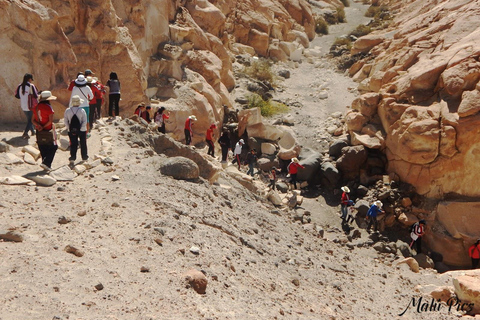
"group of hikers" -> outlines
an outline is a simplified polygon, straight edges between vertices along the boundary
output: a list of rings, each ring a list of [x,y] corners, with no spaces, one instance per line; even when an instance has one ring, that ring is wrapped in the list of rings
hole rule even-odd
[[[96,120],[102,117],[101,109],[107,87],[109,91],[108,113],[111,118],[119,114],[120,88],[120,82],[116,73],[112,71],[106,85],[102,84],[90,69],[86,69],[85,72],[79,72],[76,78],[70,82],[68,89],[71,93],[69,105],[64,114],[64,121],[70,141],[70,165],[74,165],[79,144],[80,146],[82,161],[88,160],[87,140]],[[21,108],[24,112],[27,119],[27,123],[22,138],[29,139],[29,132],[36,137],[42,160],[40,165],[45,171],[50,171],[55,154],[58,148],[56,133],[53,122],[54,110],[50,101],[58,99],[49,90],[39,91],[33,83],[34,79],[32,74],[28,73],[24,75],[22,83],[16,88],[15,97],[20,99]]]
[[[416,253],[422,253],[422,237],[425,235],[427,222],[423,219],[422,219],[412,224],[409,230],[411,241],[409,246],[412,250],[415,244]],[[354,221],[354,218],[351,212],[356,204],[350,199],[350,188],[346,186],[341,187],[342,192],[341,199],[341,215],[342,223],[348,224]],[[370,234],[370,228],[374,226],[374,232],[378,232],[378,215],[386,213],[382,209],[383,205],[381,201],[375,200],[368,210],[365,219],[368,221],[366,230]],[[480,262],[480,237],[474,244],[469,247],[468,253],[472,261],[472,268],[476,269]]]

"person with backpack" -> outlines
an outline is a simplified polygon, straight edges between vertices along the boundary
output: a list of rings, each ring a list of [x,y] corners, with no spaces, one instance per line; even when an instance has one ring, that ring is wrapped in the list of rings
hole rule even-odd
[[[42,161],[40,165],[45,171],[51,171],[51,166],[58,146],[56,140],[56,133],[53,122],[54,111],[49,101],[58,99],[49,91],[41,91],[39,98],[39,102],[33,111],[32,122],[36,129],[37,144],[41,155]]]
[[[197,119],[195,115],[190,115],[185,122],[184,131],[185,135],[186,145],[190,145],[191,141],[192,143],[193,133],[193,129],[194,121],[197,121]]]
[[[110,75],[109,79],[106,84],[109,88],[109,105],[108,109],[109,115],[110,117],[114,117],[119,115],[119,103],[121,96],[120,89],[121,91],[121,85],[116,72],[111,72]]]
[[[480,260],[480,238],[478,239],[477,239],[475,243],[471,246],[470,247],[468,252],[472,262],[472,269],[476,269],[478,267]]]
[[[382,202],[377,200],[372,205],[369,209],[366,216],[367,221],[368,219],[367,232],[370,232],[370,228],[371,228],[373,224],[374,227],[374,232],[378,232],[378,223],[377,218],[378,214],[383,213],[385,212],[381,209],[383,205]]]
[[[230,140],[228,131],[224,131],[218,141],[219,145],[220,144],[222,152],[222,162],[227,162],[228,152],[231,147],[231,142]]]
[[[90,108],[89,103],[94,97],[93,93],[91,89],[87,84],[87,80],[84,75],[79,75],[75,81],[75,86],[73,87],[69,105],[69,107],[72,107],[72,99],[76,94],[82,100],[82,104],[79,106],[84,110],[87,115],[87,131],[89,131],[89,124],[88,120],[89,118]],[[87,138],[91,135],[87,132]]]
[[[296,185],[297,179],[297,175],[299,167],[300,168],[304,169],[305,167],[300,164],[298,159],[296,157],[292,158],[290,164],[286,167],[291,179],[290,182],[292,185],[293,183],[294,189],[297,189],[297,183]]]
[[[158,128],[158,132],[160,132],[164,134],[166,133],[165,124],[165,120],[169,119],[169,112],[164,113],[166,108],[162,106],[155,112],[154,117],[154,122],[157,124]]]
[[[37,89],[33,83],[33,74],[26,73],[23,78],[22,82],[17,88],[15,92],[15,97],[20,100],[21,108],[25,115],[27,119],[27,123],[24,132],[22,136],[23,139],[29,139],[28,131],[30,131],[32,136],[36,133],[33,125],[32,120],[33,111],[37,104],[38,93]]]
[[[78,95],[74,95],[71,99],[71,106],[65,111],[64,116],[64,121],[66,129],[67,129],[71,144],[70,149],[70,156],[69,160],[71,165],[73,165],[76,157],[79,141],[80,139],[80,145],[82,160],[84,161],[88,160],[87,141],[87,126],[88,118],[86,113],[84,109],[80,107],[84,101]]]
[[[412,240],[410,244],[410,248],[412,248],[414,244],[416,245],[416,249],[417,253],[421,253],[421,239],[425,232],[426,221],[422,219],[412,225],[411,230],[410,237],[411,235]]]
[[[206,142],[208,146],[208,149],[207,154],[212,156],[213,158],[214,156],[214,144],[213,140],[214,134],[214,129],[218,128],[217,127],[215,124],[211,124],[210,128],[206,130]]]

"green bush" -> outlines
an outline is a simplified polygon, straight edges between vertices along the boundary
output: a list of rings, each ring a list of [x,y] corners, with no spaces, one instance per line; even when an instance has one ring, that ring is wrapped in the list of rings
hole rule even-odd
[[[272,86],[274,83],[276,78],[271,69],[271,63],[269,60],[262,58],[259,59],[254,61],[250,66],[246,66],[244,70],[245,73],[251,77],[260,81],[268,81]]]
[[[333,44],[332,43],[332,47],[336,47],[345,46],[349,49],[351,49],[352,45],[352,43],[350,39],[346,37],[339,37],[341,38],[336,38]]]
[[[366,26],[362,24],[361,24],[357,26],[356,29],[351,32],[350,35],[352,35],[358,38],[368,34],[372,31],[370,26]]]
[[[350,5],[350,4],[349,0],[341,0],[342,3],[345,7],[349,7]]]
[[[337,18],[339,23],[343,23],[346,22],[346,17],[345,12],[343,7],[338,7],[337,10]]]
[[[322,17],[317,17],[315,21],[315,29],[316,33],[321,34],[327,35],[328,33],[328,25],[324,18]]]
[[[266,117],[270,117],[276,114],[288,112],[288,107],[284,104],[274,101],[270,100],[266,101],[262,99],[260,95],[254,93],[248,97],[248,101],[247,106],[248,109],[255,108],[260,108],[262,116]]]

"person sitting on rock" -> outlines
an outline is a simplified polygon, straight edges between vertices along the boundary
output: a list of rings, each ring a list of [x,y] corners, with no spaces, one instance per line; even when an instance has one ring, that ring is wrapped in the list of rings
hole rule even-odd
[[[476,239],[478,240],[469,248],[469,256],[471,257],[472,265],[472,269],[476,269],[478,267],[480,260],[480,239]]]
[[[255,164],[257,161],[256,149],[252,149],[248,155],[247,156],[247,163],[249,167],[249,170],[247,171],[247,175],[251,175],[253,178],[254,174],[254,168]]]
[[[425,232],[426,221],[422,219],[422,220],[419,221],[413,224],[411,228],[411,232],[410,237],[411,235],[412,240],[410,244],[410,248],[413,248],[414,243],[415,244],[417,253],[421,253],[421,239]]]
[[[192,143],[193,133],[193,129],[194,121],[197,121],[197,119],[195,115],[190,115],[185,122],[184,130],[185,136],[186,145],[190,145],[191,141]]]
[[[290,163],[287,167],[287,169],[291,179],[290,182],[294,187],[294,189],[297,189],[297,183],[296,185],[297,180],[297,176],[298,168],[300,168],[304,169],[305,167],[300,164],[298,159],[295,157],[293,158],[292,158]]]
[[[350,189],[346,186],[341,187],[341,189],[343,192],[341,198],[341,210],[342,216],[341,214],[341,219],[345,221],[346,217],[347,219],[348,209],[348,204],[350,199],[349,197]]]
[[[367,231],[368,232],[370,232],[370,229],[373,224],[374,227],[374,232],[378,232],[378,224],[377,217],[379,213],[383,213],[385,211],[381,210],[381,209],[383,205],[382,202],[377,200],[372,205],[369,209],[367,213],[366,219],[368,220]]]
[[[213,143],[214,132],[213,130],[217,128],[215,124],[212,124],[208,130],[207,128],[206,135],[206,142],[208,146],[208,150],[207,154],[212,156],[213,158],[214,156],[214,141]]]
[[[238,163],[238,170],[242,169],[241,168],[241,162],[240,158],[242,150],[242,146],[244,145],[244,140],[242,139],[240,139],[237,143],[234,150],[234,160],[233,158],[232,164]]]

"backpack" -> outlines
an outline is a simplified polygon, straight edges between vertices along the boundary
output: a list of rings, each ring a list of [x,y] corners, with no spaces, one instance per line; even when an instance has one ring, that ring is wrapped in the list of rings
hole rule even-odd
[[[74,135],[78,135],[78,132],[79,134],[81,128],[81,124],[79,118],[77,117],[78,107],[77,112],[74,113],[70,121],[69,128],[69,132]],[[73,110],[72,111],[73,113]]]

